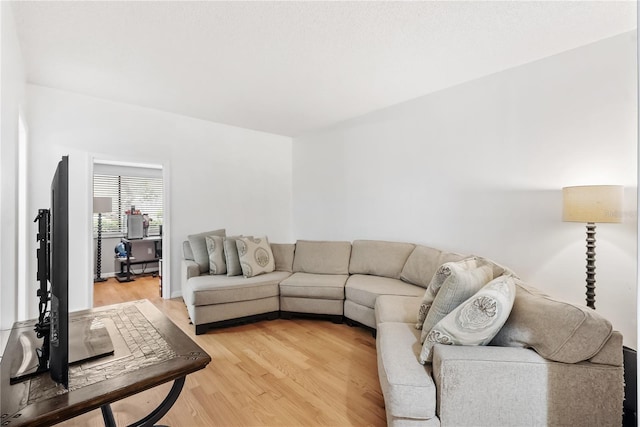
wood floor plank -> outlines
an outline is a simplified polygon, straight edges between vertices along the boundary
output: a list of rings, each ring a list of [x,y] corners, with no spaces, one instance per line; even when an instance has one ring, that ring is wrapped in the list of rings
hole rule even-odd
[[[136,277],[135,282],[119,283],[113,279],[94,285],[94,305],[98,306],[144,298],[152,302],[212,357],[212,362],[204,369],[189,376],[180,397],[171,410],[159,423],[176,427],[229,426],[386,426],[384,403],[377,376],[375,340],[366,329],[314,319],[299,319],[264,321],[238,326],[212,330],[205,334],[196,336],[181,299],[163,300],[158,295],[158,278]],[[171,386],[167,384],[115,403],[112,407],[119,426],[129,424],[144,416],[162,400]],[[94,411],[59,425],[65,426],[103,426],[100,411]]]

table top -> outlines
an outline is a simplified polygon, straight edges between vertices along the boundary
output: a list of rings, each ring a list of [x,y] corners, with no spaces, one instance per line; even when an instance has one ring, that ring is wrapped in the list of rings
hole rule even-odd
[[[19,348],[21,331],[32,330],[36,320],[15,323],[8,340],[4,355],[0,361],[0,422],[2,426],[51,425],[100,407],[204,368],[211,360],[209,355],[152,304],[146,299],[70,313],[69,321],[89,318],[107,328],[115,349],[113,355],[69,366],[69,390],[51,381],[48,371],[16,384],[10,384],[11,366],[21,362],[17,359],[22,352],[13,350]]]

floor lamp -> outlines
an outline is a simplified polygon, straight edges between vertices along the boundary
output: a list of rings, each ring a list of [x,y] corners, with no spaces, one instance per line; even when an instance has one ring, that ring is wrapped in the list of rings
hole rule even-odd
[[[620,223],[623,197],[623,187],[615,185],[595,185],[593,186],[576,186],[563,188],[563,221],[580,222],[586,223],[587,232],[586,237],[587,256],[586,275],[586,301],[588,307],[595,309],[595,235],[596,223]]]
[[[95,282],[102,282],[108,279],[101,277],[101,257],[102,235],[102,213],[107,213],[112,211],[112,199],[109,197],[93,197],[93,212],[98,214],[97,237],[96,266],[96,275]]]

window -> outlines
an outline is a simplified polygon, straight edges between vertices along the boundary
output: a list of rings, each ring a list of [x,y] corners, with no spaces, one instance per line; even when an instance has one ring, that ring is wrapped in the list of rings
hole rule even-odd
[[[112,197],[112,212],[102,214],[102,233],[107,235],[127,235],[127,212],[133,207],[141,213],[148,215],[150,220],[148,232],[150,236],[160,234],[160,227],[163,222],[163,182],[162,177],[144,176],[131,176],[123,174],[95,173],[93,179],[94,197]],[[95,233],[97,233],[98,215],[96,212],[93,223]],[[96,168],[97,173],[100,168]]]

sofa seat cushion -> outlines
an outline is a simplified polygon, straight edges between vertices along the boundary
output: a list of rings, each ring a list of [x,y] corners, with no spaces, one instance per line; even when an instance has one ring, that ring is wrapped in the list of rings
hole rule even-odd
[[[424,289],[420,287],[403,282],[401,280],[384,277],[355,274],[348,278],[345,288],[345,298],[356,303],[374,309],[376,298],[380,295],[422,296],[424,293]]]
[[[421,301],[420,297],[410,296],[386,295],[381,295],[376,299],[375,310],[376,325],[386,322],[405,323],[413,323]]]
[[[594,310],[585,306],[572,304],[556,300],[536,289],[525,285],[522,281],[516,279],[516,294],[511,315],[491,344],[506,347],[520,347],[531,348],[547,359],[565,363],[577,363],[594,357],[606,344],[613,331],[611,323],[600,315]]]
[[[301,273],[299,272],[292,275],[280,283],[280,295],[284,297],[292,297],[313,298],[337,300],[344,300],[344,290],[345,284],[349,275],[337,275],[323,274]]]
[[[187,295],[183,295],[186,304],[189,305],[199,306],[251,300],[270,297],[279,295],[279,283],[291,274],[287,272],[277,271],[245,279],[243,276],[215,276],[205,275],[191,278],[187,281],[186,288]]]
[[[415,244],[407,243],[365,240],[355,240],[352,245],[352,251],[349,266],[349,273],[354,274],[365,274],[400,279],[401,272],[409,256],[415,248]]]
[[[378,372],[387,412],[393,416],[409,419],[427,420],[436,417],[436,390],[432,375],[432,366],[418,364],[418,356],[422,346],[420,342],[420,331],[415,329],[413,323],[403,323],[385,322],[378,325],[376,342],[378,365]]]

